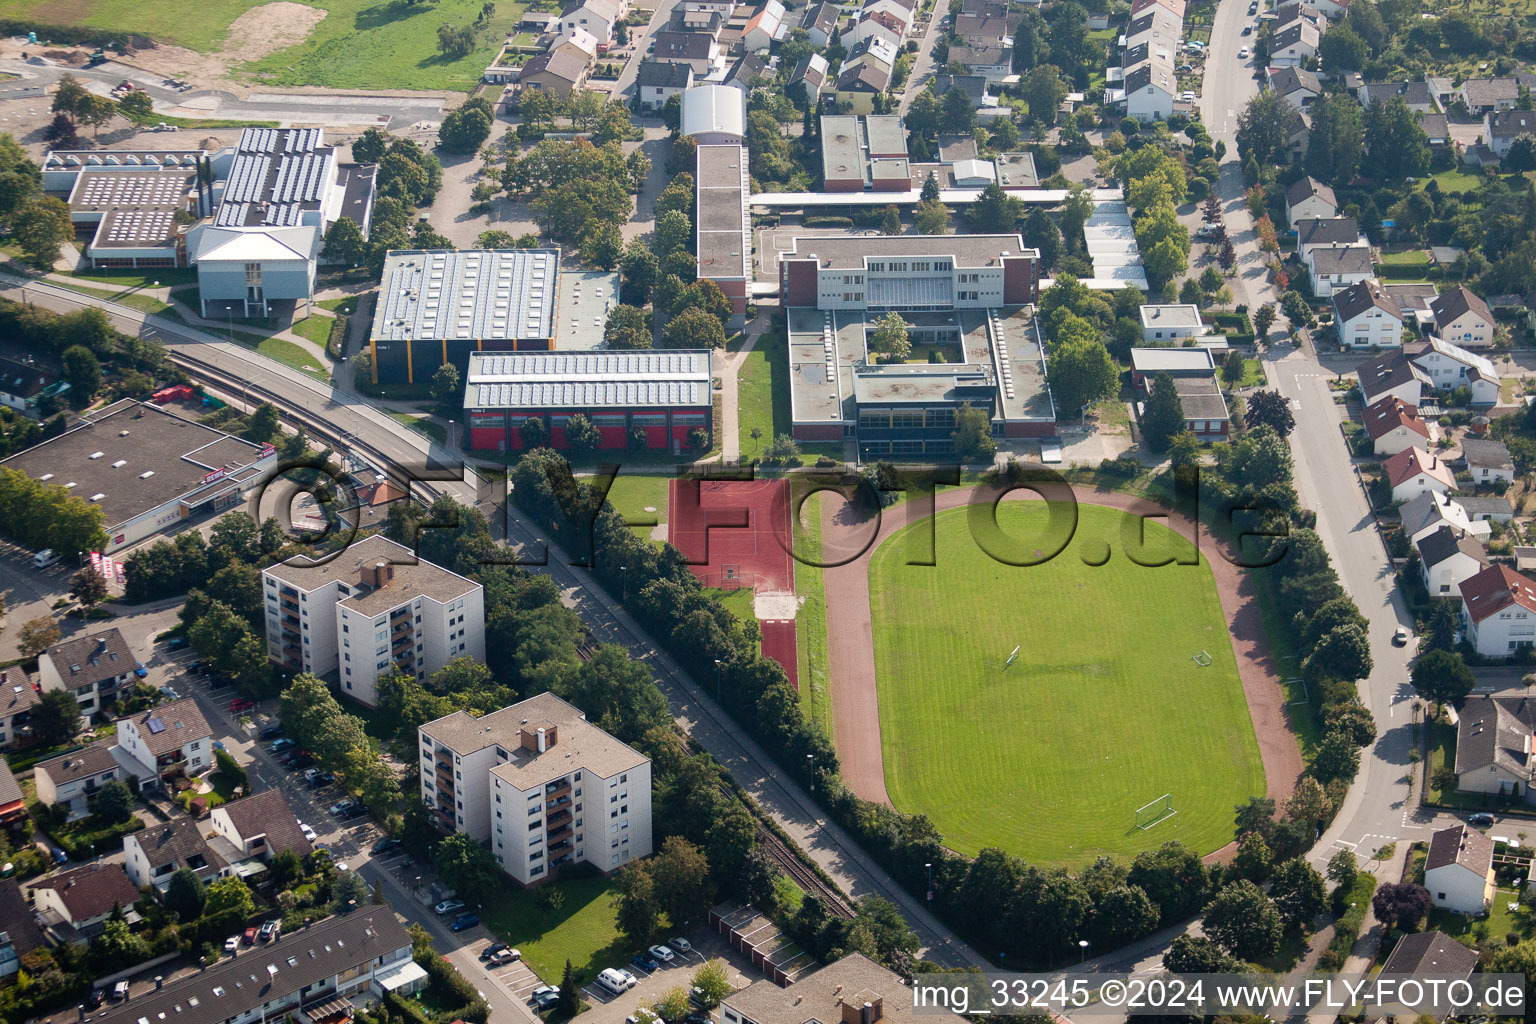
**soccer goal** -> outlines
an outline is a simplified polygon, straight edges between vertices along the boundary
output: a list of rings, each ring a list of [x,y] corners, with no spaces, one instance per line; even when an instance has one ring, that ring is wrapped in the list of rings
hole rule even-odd
[[[1171,802],[1171,793],[1166,793],[1159,798],[1144,805],[1136,811],[1135,823],[1137,829],[1146,830],[1177,813]]]
[[[1198,665],[1202,667],[1209,667],[1212,663],[1212,659],[1207,651],[1202,650],[1197,652],[1192,656],[1192,660]]]
[[[1017,645],[1010,653],[1006,659],[1004,667],[1005,669],[1011,666],[1020,654],[1021,650],[1021,645]]]

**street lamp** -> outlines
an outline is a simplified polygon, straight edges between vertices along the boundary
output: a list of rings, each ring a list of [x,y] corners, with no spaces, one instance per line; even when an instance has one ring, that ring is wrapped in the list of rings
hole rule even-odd
[[[450,418],[448,421],[448,449],[451,453],[454,447],[453,432],[454,434],[454,420]]]
[[[926,899],[931,908],[931,903],[933,896],[932,883],[931,862],[927,862],[925,865],[927,876]]]
[[[717,702],[721,700],[720,693],[720,680],[722,659],[714,659],[714,663],[716,668],[716,694]]]
[[[1089,939],[1081,939],[1078,943],[1080,950],[1080,965],[1085,964],[1086,952],[1090,945]]]
[[[622,594],[621,601],[627,602],[627,566],[622,565],[619,567],[621,574],[621,586]]]

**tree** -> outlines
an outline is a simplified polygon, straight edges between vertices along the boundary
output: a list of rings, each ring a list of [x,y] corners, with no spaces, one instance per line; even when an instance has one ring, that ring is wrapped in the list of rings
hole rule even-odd
[[[915,209],[915,224],[918,232],[922,234],[937,235],[947,234],[950,208],[939,200],[920,200]]]
[[[1286,126],[1290,120],[1293,110],[1288,101],[1272,90],[1264,90],[1256,95],[1248,104],[1238,118],[1237,142],[1245,160],[1250,156],[1261,166],[1274,163],[1286,163],[1285,155],[1287,142]]]
[[[1307,656],[1303,666],[1305,674],[1312,679],[1333,678],[1352,681],[1364,678],[1370,674],[1372,663],[1369,639],[1364,628],[1355,622],[1334,627],[1322,636]]]
[[[343,216],[334,221],[326,230],[321,254],[324,261],[349,266],[355,266],[365,261],[368,250],[368,244],[356,222],[352,218]]]
[[[1173,940],[1163,959],[1164,966],[1168,971],[1179,974],[1206,973],[1236,973],[1244,970],[1245,965],[1228,954],[1209,938],[1180,935]]]
[[[1296,788],[1285,803],[1284,810],[1286,819],[1305,823],[1309,828],[1314,829],[1328,818],[1333,808],[1331,800],[1322,786],[1315,779],[1304,777],[1298,781]]]
[[[975,462],[990,461],[997,451],[997,445],[991,436],[991,423],[987,411],[965,402],[955,413],[956,428],[951,435],[955,452],[962,460]]]
[[[60,256],[60,246],[74,235],[68,206],[57,198],[45,196],[33,200],[12,218],[12,235],[34,265],[43,269],[50,269]]]
[[[207,894],[204,884],[195,871],[190,868],[182,867],[175,872],[168,883],[163,899],[167,909],[176,914],[184,922],[196,921],[202,914],[207,901]]]
[[[1342,185],[1352,180],[1361,165],[1364,155],[1364,118],[1359,103],[1352,97],[1343,93],[1320,96],[1312,105],[1312,120],[1304,166],[1308,173],[1327,183]]]
[[[137,128],[142,128],[154,118],[153,103],[149,94],[145,90],[136,89],[117,100],[118,112]]]
[[[868,348],[871,353],[886,357],[886,361],[901,362],[908,358],[911,352],[911,345],[906,324],[899,312],[893,310],[876,319],[875,330],[869,335]]]
[[[1048,373],[1053,394],[1062,412],[1079,410],[1101,399],[1113,396],[1119,387],[1119,372],[1106,347],[1092,335],[1090,327],[1088,337],[1075,337],[1052,345],[1048,361]],[[1086,326],[1087,322],[1072,318]]]
[[[253,896],[247,884],[237,876],[231,875],[218,878],[207,886],[207,900],[205,906],[205,916],[210,917],[226,915],[230,918],[242,921],[254,913],[255,906]]]
[[[666,991],[655,1005],[655,1011],[666,1024],[680,1024],[692,1010],[688,990],[682,986],[674,986]]]
[[[709,909],[712,890],[708,876],[709,865],[703,854],[697,847],[678,836],[671,836],[665,840],[660,851],[653,859],[651,865],[657,903],[674,927],[685,928],[702,919]]]
[[[500,868],[493,854],[464,833],[454,832],[443,839],[438,846],[435,863],[447,884],[457,891],[467,893],[486,892],[495,886],[500,877]]]
[[[120,780],[114,779],[103,784],[96,794],[94,814],[103,821],[110,824],[117,824],[128,820],[132,813],[133,796],[127,785]]]
[[[280,420],[278,410],[269,402],[262,402],[251,415],[246,430],[241,435],[246,439],[262,445],[271,441],[280,433]],[[275,520],[268,520],[273,522],[276,527]]]
[[[904,229],[901,221],[899,209],[894,204],[886,207],[883,215],[881,232],[886,235],[899,235],[903,233]]]
[[[665,339],[669,348],[699,348],[716,349],[725,347],[726,337],[719,318],[697,307],[684,309],[668,323],[665,333]]]
[[[1385,884],[1377,887],[1372,898],[1372,910],[1378,920],[1389,928],[1396,927],[1405,931],[1412,930],[1428,911],[1430,904],[1430,895],[1423,886],[1410,882]]]
[[[1325,785],[1335,780],[1352,780],[1358,772],[1360,753],[1351,736],[1340,731],[1329,731],[1317,747],[1309,771],[1317,780]]]
[[[591,455],[601,445],[601,435],[599,430],[588,416],[582,413],[576,413],[570,417],[565,426],[566,439],[574,455],[584,457]]]
[[[1023,227],[1023,233],[1026,244],[1039,250],[1041,270],[1047,270],[1055,266],[1063,245],[1062,233],[1050,216],[1041,209],[1036,206],[1026,218]]]
[[[361,136],[352,143],[352,153],[354,161],[359,164],[377,164],[383,157],[390,141],[388,136],[377,128],[368,128]]]
[[[1057,111],[1068,90],[1067,84],[1056,67],[1049,64],[1035,66],[1020,82],[1020,94],[1028,106],[1029,118],[1051,124],[1055,122]]]
[[[636,862],[626,866],[619,874],[613,904],[617,912],[617,925],[631,945],[644,947],[656,929],[659,913],[653,880],[648,863]]]
[[[1356,856],[1351,850],[1341,849],[1332,856],[1326,867],[1326,875],[1340,890],[1347,892],[1352,889],[1358,873],[1358,868]]]
[[[604,345],[611,349],[634,349],[651,347],[651,329],[644,311],[633,306],[621,304],[610,309],[604,324]]]
[[[77,78],[66,73],[59,80],[51,107],[52,112],[61,113],[73,119],[81,104],[93,95],[85,87]]]
[[[89,610],[108,596],[107,584],[101,573],[87,565],[71,575],[70,594],[83,608]]]
[[[1206,908],[1203,926],[1205,934],[1233,955],[1247,961],[1262,960],[1272,955],[1278,948],[1283,928],[1280,916],[1273,902],[1249,880],[1242,880],[1225,886]]]
[[[990,182],[982,191],[977,199],[966,212],[967,219],[975,230],[1011,230],[1023,213],[1023,203],[1003,190],[996,182]]]
[[[1246,804],[1238,805],[1235,809],[1235,835],[1240,840],[1249,834],[1257,833],[1267,841],[1273,835],[1274,824],[1275,802],[1272,798],[1252,796]]]
[[[1173,436],[1186,428],[1187,422],[1179,395],[1173,380],[1167,373],[1159,373],[1154,378],[1152,386],[1143,407],[1140,425],[1144,441],[1155,451],[1165,451]]]
[[[62,743],[73,737],[79,727],[81,715],[78,700],[67,690],[46,690],[40,696],[39,703],[33,707],[31,720],[33,731],[39,742],[50,746]]]
[[[1458,653],[1440,650],[1434,650],[1421,655],[1410,671],[1410,682],[1414,690],[1423,698],[1434,703],[1438,709],[1447,703],[1459,708],[1475,684],[1475,676]]]
[[[1252,319],[1256,339],[1261,343],[1267,340],[1268,334],[1276,319],[1276,312],[1272,304],[1266,303],[1253,312]]]
[[[657,219],[654,235],[654,248],[657,253],[664,255],[676,249],[687,249],[693,237],[692,221],[687,212],[675,209],[671,209],[660,214]]]
[[[1318,56],[1330,72],[1358,71],[1363,69],[1369,56],[1365,42],[1348,24],[1331,26],[1318,45]]]
[[[43,651],[57,643],[60,637],[60,631],[56,621],[45,615],[28,621],[22,627],[19,634],[19,651],[25,659],[35,658]]]
[[[1377,175],[1391,181],[1400,181],[1408,177],[1421,177],[1429,168],[1431,154],[1427,136],[1417,116],[1400,96],[1393,96],[1389,103],[1375,99],[1365,114],[1364,145],[1372,156],[1372,166]]]
[[[620,260],[622,301],[631,305],[642,306],[648,301],[658,275],[659,261],[654,252],[642,241],[635,239],[627,243]]]
[[[924,183],[920,195],[920,200],[923,202],[938,201],[940,197],[940,188],[934,173],[930,172]]]
[[[578,989],[570,959],[567,957],[557,999],[551,1017],[557,1020],[569,1020],[576,1016],[580,1008]]]
[[[1233,870],[1238,877],[1247,879],[1258,884],[1264,883],[1269,876],[1272,866],[1272,852],[1263,836],[1256,832],[1250,832],[1241,839],[1233,863]]]
[[[79,144],[78,136],[74,121],[67,115],[63,113],[57,113],[44,131],[44,137],[46,141],[57,147],[78,148]]]
[[[77,121],[91,126],[93,130],[93,137],[99,135],[99,128],[118,115],[119,109],[116,101],[108,97],[91,94],[77,106],[75,117]]]
[[[1324,878],[1302,858],[1292,858],[1279,865],[1271,875],[1270,896],[1283,921],[1290,927],[1306,927],[1325,909],[1327,896]]]
[[[90,399],[100,390],[102,383],[101,365],[95,354],[88,348],[82,345],[75,345],[65,350],[60,358],[60,364],[63,375],[70,384],[72,398],[77,396],[81,405],[88,404]]]
[[[446,410],[451,410],[457,400],[462,400],[463,393],[460,375],[456,366],[451,362],[440,365],[433,373],[430,381],[429,390],[432,398]]]
[[[446,57],[456,60],[467,56],[475,48],[477,32],[473,24],[456,26],[445,23],[438,26],[437,33],[439,52]]]
[[[476,153],[489,136],[495,119],[493,110],[488,100],[482,97],[474,97],[443,117],[439,131],[439,144],[444,150],[454,153]]]
[[[706,1011],[718,1006],[723,999],[734,991],[730,978],[729,971],[724,961],[717,958],[709,960],[694,973],[692,980],[692,987],[698,994]]]
[[[1500,165],[1501,171],[1508,172],[1524,172],[1536,169],[1536,138],[1529,134],[1521,134],[1512,142]]]
[[[365,879],[354,871],[339,871],[331,886],[331,909],[333,913],[342,914],[367,904],[371,897],[371,891]]]
[[[715,282],[708,280],[699,280],[687,286],[679,296],[676,307],[671,311],[675,316],[690,307],[700,308],[719,319],[722,325],[726,324],[734,314],[730,301]]]

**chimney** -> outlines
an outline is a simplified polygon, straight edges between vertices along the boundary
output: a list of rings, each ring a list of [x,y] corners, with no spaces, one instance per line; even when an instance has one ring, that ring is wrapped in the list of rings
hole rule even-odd
[[[544,727],[539,727],[536,732],[537,752],[542,753],[547,750],[546,739],[546,731]]]
[[[394,578],[394,568],[392,564],[384,561],[380,561],[370,566],[364,566],[360,575],[360,579],[363,584],[377,588],[385,586]]]
[[[154,979],[155,983],[155,988],[157,991],[163,988],[163,975],[156,975]]]

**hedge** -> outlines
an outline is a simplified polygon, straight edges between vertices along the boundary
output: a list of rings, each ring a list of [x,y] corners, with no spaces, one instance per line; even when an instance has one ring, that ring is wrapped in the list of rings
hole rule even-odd
[[[345,342],[349,319],[347,314],[337,313],[333,320],[326,346],[327,355],[333,360],[340,360]]]
[[[135,815],[131,815],[126,821],[96,828],[84,829],[79,826],[89,824],[93,819],[87,818],[71,825],[56,826],[51,823],[51,811],[40,803],[35,802],[30,809],[34,823],[64,850],[72,860],[84,860],[99,854],[114,852],[121,848],[123,836],[144,829],[145,823]]]
[[[53,44],[94,45],[100,47],[119,44],[129,45],[137,49],[147,48],[153,44],[152,40],[139,34],[125,33],[119,30],[61,25],[26,19],[10,18],[0,18],[0,35],[11,36],[27,36],[29,32],[36,32],[41,41]]]

